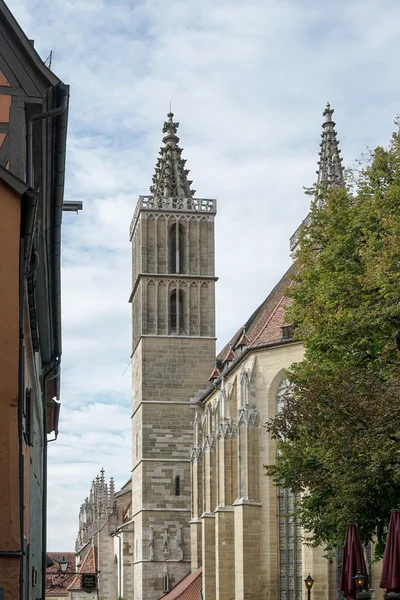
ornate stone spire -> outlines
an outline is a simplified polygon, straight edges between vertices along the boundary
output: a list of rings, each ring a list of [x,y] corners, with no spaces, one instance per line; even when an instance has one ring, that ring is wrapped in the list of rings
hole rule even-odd
[[[153,183],[150,188],[150,193],[155,205],[161,208],[166,199],[171,199],[178,204],[180,199],[190,199],[195,195],[195,190],[191,190],[192,181],[188,179],[189,170],[185,169],[186,160],[181,157],[182,151],[178,144],[180,139],[177,135],[177,131],[179,123],[173,121],[173,113],[169,112],[167,116],[168,120],[164,123],[163,130],[164,136],[162,140],[164,145],[160,150],[153,179]]]
[[[331,108],[328,102],[323,113],[325,120],[322,126],[322,131],[319,156],[317,175],[317,187],[330,187],[336,185],[343,186],[344,182],[342,163],[342,159],[340,153],[339,145],[335,128],[335,123],[332,118],[334,110]]]
[[[110,496],[109,500],[110,508],[113,509],[114,505],[115,486],[115,483],[113,477],[110,478],[110,483],[109,487],[110,491]]]
[[[342,163],[337,135],[335,128],[335,123],[332,118],[334,110],[328,102],[323,113],[325,120],[322,126],[322,130],[317,174],[317,184],[316,199],[318,208],[323,207],[322,190],[334,186],[344,186],[344,179]],[[294,252],[298,244],[301,224],[290,238],[290,251]],[[309,224],[311,215],[309,214],[302,223]]]

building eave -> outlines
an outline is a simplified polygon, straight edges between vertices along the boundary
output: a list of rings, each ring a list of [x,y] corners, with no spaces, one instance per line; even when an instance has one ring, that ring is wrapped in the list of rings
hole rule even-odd
[[[17,195],[21,197],[26,192],[31,189],[26,182],[20,179],[11,172],[0,165],[0,181],[7,187]]]
[[[35,69],[40,75],[40,76],[46,80],[49,86],[54,86],[60,83],[60,79],[48,68],[46,66],[34,47],[32,43],[26,35],[16,20],[6,4],[4,0],[0,0],[0,18],[4,20],[7,24],[25,53],[25,54]]]
[[[203,394],[198,398],[196,400],[195,404],[201,405],[214,393],[221,381],[233,372],[249,354],[265,350],[292,345],[301,345],[301,341],[293,340],[282,340],[282,341],[265,344],[253,347],[247,348],[234,360],[226,370],[224,370],[221,374]]]

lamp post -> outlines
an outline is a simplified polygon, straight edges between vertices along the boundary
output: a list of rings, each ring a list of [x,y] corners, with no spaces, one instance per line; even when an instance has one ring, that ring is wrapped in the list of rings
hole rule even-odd
[[[366,581],[366,576],[364,575],[360,572],[359,572],[352,578],[354,579],[357,586],[359,592],[361,592],[364,587],[365,579]]]
[[[308,596],[308,600],[310,600],[311,596],[311,590],[313,586],[314,580],[311,576],[310,573],[307,578],[304,581],[304,582],[306,586]]]

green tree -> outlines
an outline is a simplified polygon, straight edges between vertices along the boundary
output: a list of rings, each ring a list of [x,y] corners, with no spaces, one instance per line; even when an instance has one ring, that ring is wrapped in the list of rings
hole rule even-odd
[[[320,209],[314,199],[309,224],[303,226],[297,260],[298,270],[288,291],[291,302],[288,318],[295,326],[295,336],[304,343],[305,359],[293,365],[288,374],[293,384],[293,395],[281,413],[266,426],[278,442],[277,464],[265,467],[276,484],[303,492],[296,514],[309,534],[310,543],[331,548],[339,547],[343,542],[347,522],[357,523],[363,542],[376,538],[378,554],[383,550],[391,508],[400,507],[400,353],[396,347],[395,335],[400,328],[400,135],[398,124],[387,149],[379,147],[371,152],[366,162],[353,176],[353,185],[313,191],[323,203]]]

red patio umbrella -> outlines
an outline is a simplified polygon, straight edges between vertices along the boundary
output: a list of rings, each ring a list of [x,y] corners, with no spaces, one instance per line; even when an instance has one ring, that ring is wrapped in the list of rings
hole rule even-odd
[[[347,528],[345,540],[343,549],[340,582],[339,587],[344,597],[350,599],[355,599],[358,590],[354,577],[359,573],[365,576],[365,585],[367,581],[367,571],[363,549],[357,528],[354,524],[349,524]]]
[[[381,574],[380,587],[385,589],[389,592],[400,592],[400,511],[392,511],[389,524],[388,535],[384,554],[382,570]]]

